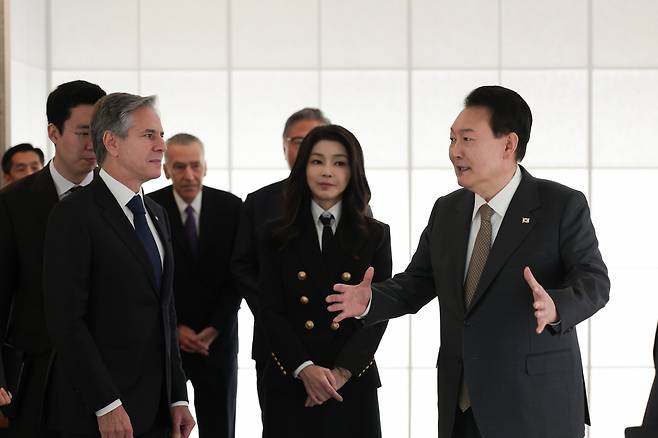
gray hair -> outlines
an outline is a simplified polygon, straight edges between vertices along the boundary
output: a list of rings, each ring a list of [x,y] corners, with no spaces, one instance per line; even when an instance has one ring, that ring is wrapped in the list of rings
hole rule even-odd
[[[292,125],[296,123],[301,121],[306,120],[318,121],[321,125],[327,125],[331,123],[329,119],[325,116],[321,110],[317,108],[306,107],[293,113],[286,121],[284,127],[283,135],[284,139],[288,136],[288,131]]]
[[[205,148],[203,142],[197,137],[191,134],[187,133],[178,133],[166,140],[166,145],[168,149],[172,145],[180,145],[185,146],[196,143],[200,145],[202,156],[205,156]],[[167,154],[165,151],[165,163],[167,160]]]
[[[107,152],[103,139],[105,132],[109,131],[121,138],[125,138],[132,124],[132,112],[140,108],[147,107],[155,110],[156,95],[143,97],[126,93],[111,93],[99,100],[96,104],[90,127],[90,133],[97,161],[100,165],[104,162]]]

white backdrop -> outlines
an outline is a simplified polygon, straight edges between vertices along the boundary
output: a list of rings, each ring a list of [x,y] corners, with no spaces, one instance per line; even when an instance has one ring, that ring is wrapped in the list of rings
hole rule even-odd
[[[96,82],[109,92],[120,91],[158,95],[166,135],[186,130],[205,141],[210,169],[206,183],[244,197],[250,191],[287,175],[279,138],[287,115],[304,106],[320,106],[334,122],[347,126],[364,145],[374,215],[392,226],[395,270],[405,268],[436,197],[457,187],[447,158],[448,130],[466,94],[475,86],[498,83],[519,90],[534,111],[535,125],[524,164],[537,176],[550,178],[582,190],[588,198],[613,287],[609,306],[579,328],[593,425],[590,438],[621,437],[625,426],[640,424],[653,374],[651,350],[657,317],[658,289],[653,283],[658,262],[651,248],[658,244],[658,234],[650,230],[658,209],[652,198],[658,173],[658,1],[645,0],[381,0],[198,0],[191,1],[159,0],[11,0],[12,144],[24,141],[46,148],[45,100],[48,92],[61,82],[81,78]],[[435,301],[415,315],[391,322],[377,356],[383,383],[380,396],[384,437],[434,437],[436,429],[436,354],[438,350],[438,306]],[[240,314],[238,433],[240,437],[257,436],[259,420],[253,366],[250,359],[251,319],[246,305]],[[161,180],[148,184],[151,189],[167,183]]]

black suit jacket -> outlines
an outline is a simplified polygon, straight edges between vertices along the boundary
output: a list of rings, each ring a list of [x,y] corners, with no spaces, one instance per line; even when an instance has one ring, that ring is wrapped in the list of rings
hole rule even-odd
[[[246,301],[254,317],[254,324],[252,350],[252,358],[257,361],[265,361],[269,356],[269,350],[266,345],[265,336],[258,320],[259,303],[258,298],[258,282],[259,268],[257,242],[261,239],[265,224],[279,218],[282,213],[283,193],[286,179],[264,187],[248,195],[243,204],[232,260],[231,266],[235,281],[242,296]]]
[[[241,298],[233,284],[230,271],[230,261],[239,220],[241,201],[237,196],[227,192],[203,186],[201,210],[199,216],[199,257],[193,256],[184,232],[183,223],[173,193],[173,187],[169,186],[147,195],[165,209],[171,222],[171,230],[175,262],[174,281],[174,290],[178,323],[186,325],[198,332],[207,327],[212,326],[218,330],[219,335],[214,344],[213,353],[219,354],[219,359],[227,361],[238,352],[238,325],[237,314]]]
[[[121,400],[130,418],[135,434],[143,433],[154,425],[157,413],[172,402],[187,400],[185,378],[182,368],[176,335],[176,318],[173,299],[173,254],[167,215],[161,207],[149,198],[144,198],[146,208],[156,227],[164,248],[164,259],[161,285],[158,289],[146,252],[134,229],[121,207],[100,177],[96,176],[90,185],[67,197],[54,208],[48,223],[44,253],[44,294],[47,326],[56,350],[49,393],[49,424],[52,429],[83,434],[97,432],[98,424],[94,413],[117,399]]]
[[[294,379],[293,373],[297,367],[308,360],[327,368],[341,367],[349,370],[353,376],[347,385],[374,388],[380,387],[380,383],[374,355],[386,327],[385,322],[364,328],[358,320],[350,319],[332,327],[333,313],[328,312],[325,298],[332,293],[332,286],[336,283],[358,284],[369,265],[375,267],[375,280],[381,281],[390,278],[392,268],[389,226],[369,218],[367,240],[355,253],[341,248],[329,259],[323,257],[320,250],[318,234],[309,210],[304,216],[304,226],[300,235],[283,248],[271,236],[278,226],[278,221],[267,226],[259,252],[261,265],[259,280],[261,295],[261,310],[260,317],[272,350],[264,374],[265,385],[274,391],[286,391],[299,396],[299,406],[303,405],[306,393],[300,380]],[[351,242],[354,238],[340,221],[336,231],[335,239]],[[313,323],[312,329],[307,325],[309,321]]]
[[[441,343],[438,359],[439,438],[451,438],[462,374],[467,383],[474,414],[482,435],[488,438],[572,438],[584,435],[584,424],[589,421],[580,352],[575,327],[605,305],[608,299],[610,283],[599,250],[586,199],[580,192],[550,181],[535,179],[522,167],[522,180],[510,204],[493,245],[470,309],[465,309],[463,287],[467,249],[474,203],[474,193],[462,189],[440,198],[436,202],[415,254],[405,272],[373,287],[372,307],[365,321],[369,323],[417,311],[437,295],[440,305]],[[536,322],[533,314],[531,290],[523,278],[523,268],[528,265],[555,303],[562,322],[558,330],[546,330],[540,335],[535,334]]]
[[[51,343],[46,332],[43,301],[42,276],[43,244],[48,216],[59,199],[49,168],[47,165],[40,171],[6,187],[0,193],[0,328],[2,339],[29,353],[41,353],[51,349]]]

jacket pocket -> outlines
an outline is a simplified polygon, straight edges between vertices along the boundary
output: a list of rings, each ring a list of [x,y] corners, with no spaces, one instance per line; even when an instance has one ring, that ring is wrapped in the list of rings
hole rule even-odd
[[[573,368],[573,359],[571,351],[572,350],[567,349],[563,350],[553,351],[548,352],[533,354],[526,356],[526,371],[528,375],[537,375],[555,373],[563,373],[571,371]]]

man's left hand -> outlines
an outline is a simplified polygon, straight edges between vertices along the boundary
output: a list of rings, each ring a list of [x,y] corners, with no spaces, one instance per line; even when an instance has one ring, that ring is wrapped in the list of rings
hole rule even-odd
[[[195,425],[195,422],[187,406],[175,406],[170,408],[172,420],[172,438],[188,438]]]
[[[200,331],[197,335],[197,340],[203,344],[208,351],[210,346],[215,340],[218,336],[218,332],[216,328],[209,326]]]
[[[550,296],[534,277],[529,267],[525,267],[524,272],[524,278],[532,290],[533,296],[533,301],[534,315],[537,321],[536,333],[541,334],[548,323],[549,324],[556,323],[559,319],[556,307],[554,302]]]

